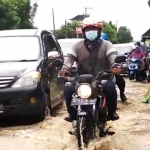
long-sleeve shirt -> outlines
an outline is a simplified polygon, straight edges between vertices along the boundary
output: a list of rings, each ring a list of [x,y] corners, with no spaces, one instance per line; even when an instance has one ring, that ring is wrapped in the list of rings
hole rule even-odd
[[[130,57],[130,58],[134,58],[132,57],[137,58],[141,59],[145,57],[145,53],[142,49],[141,47],[136,47],[135,50],[132,51]],[[139,51],[138,53],[136,50],[136,49]]]
[[[72,49],[67,53],[68,57],[66,57],[64,64],[70,68],[73,64],[76,61],[78,65],[78,71],[83,73],[80,74],[84,74],[89,73],[92,68],[91,67],[90,63],[91,59],[92,55],[90,54],[94,51],[94,47],[92,50],[91,48],[91,52],[89,51],[85,45],[85,44],[84,40],[82,40],[73,45]],[[96,75],[98,72],[103,71],[106,69],[109,69],[112,64],[114,63],[114,59],[116,58],[117,54],[117,50],[114,48],[112,43],[108,41],[102,40],[102,43],[99,49],[97,56],[97,58],[92,58],[93,59],[97,59],[97,60],[94,67],[93,75]],[[65,66],[64,67],[65,69]]]

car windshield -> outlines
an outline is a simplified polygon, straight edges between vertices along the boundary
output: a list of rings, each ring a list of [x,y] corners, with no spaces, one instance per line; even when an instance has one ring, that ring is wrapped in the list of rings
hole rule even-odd
[[[132,46],[126,46],[122,47],[124,46],[120,47],[114,46],[116,50],[117,50],[119,55],[130,52],[133,48]]]
[[[64,55],[65,57],[70,49],[71,51],[71,47],[73,46],[73,43],[60,43],[60,45],[62,49]]]
[[[144,51],[145,52],[149,51],[148,50],[146,44],[141,44],[141,47]]]
[[[38,37],[29,37],[25,36],[27,37],[0,37],[0,62],[5,61],[19,61],[23,60],[26,61],[37,60],[39,55],[40,49],[39,41]]]

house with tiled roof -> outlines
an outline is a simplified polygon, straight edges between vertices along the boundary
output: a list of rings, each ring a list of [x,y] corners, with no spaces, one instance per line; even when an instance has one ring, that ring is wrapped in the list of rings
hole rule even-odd
[[[82,20],[86,18],[90,16],[88,15],[83,15],[85,14],[81,15],[78,15],[68,20],[75,21],[84,21]]]

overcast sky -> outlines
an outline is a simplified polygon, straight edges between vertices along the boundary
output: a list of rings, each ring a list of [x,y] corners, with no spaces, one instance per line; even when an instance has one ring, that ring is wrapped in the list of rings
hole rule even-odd
[[[89,9],[88,12],[93,16],[100,19],[101,20],[110,21],[110,20],[114,22],[115,24],[117,19],[118,21],[118,26],[124,25],[131,29],[132,35],[134,36],[135,40],[139,40],[141,36],[144,32],[150,28],[150,18],[149,20],[150,13],[150,9],[147,4],[147,0],[30,0],[33,2],[31,3],[37,2],[39,6],[35,20],[35,25],[39,27],[40,28],[53,29],[52,8],[54,8],[55,19],[56,29],[58,29],[65,21],[65,19],[70,19],[79,14],[83,14],[85,10],[84,8],[87,4],[88,7],[92,7],[94,9]]]

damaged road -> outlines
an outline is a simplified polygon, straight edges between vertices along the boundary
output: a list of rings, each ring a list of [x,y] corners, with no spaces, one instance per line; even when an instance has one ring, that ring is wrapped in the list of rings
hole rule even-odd
[[[150,87],[150,84],[144,83],[131,82],[127,80],[126,93],[129,102],[122,104],[118,98],[118,112],[120,119],[114,122],[109,121],[108,127],[112,127],[108,130],[115,132],[114,136],[109,135],[103,138],[93,140],[89,143],[88,150],[150,150],[150,116],[149,118],[150,112],[150,105],[148,104],[141,103],[143,95],[147,92]],[[10,125],[7,127],[0,127],[0,150],[17,150],[21,148],[21,150],[64,150],[77,150],[77,142],[76,138],[67,132],[72,129],[71,124],[63,120],[66,115],[67,115],[65,106],[63,103],[55,112],[54,117],[47,118],[43,121],[28,125],[23,125],[19,123],[15,124],[14,126]]]

